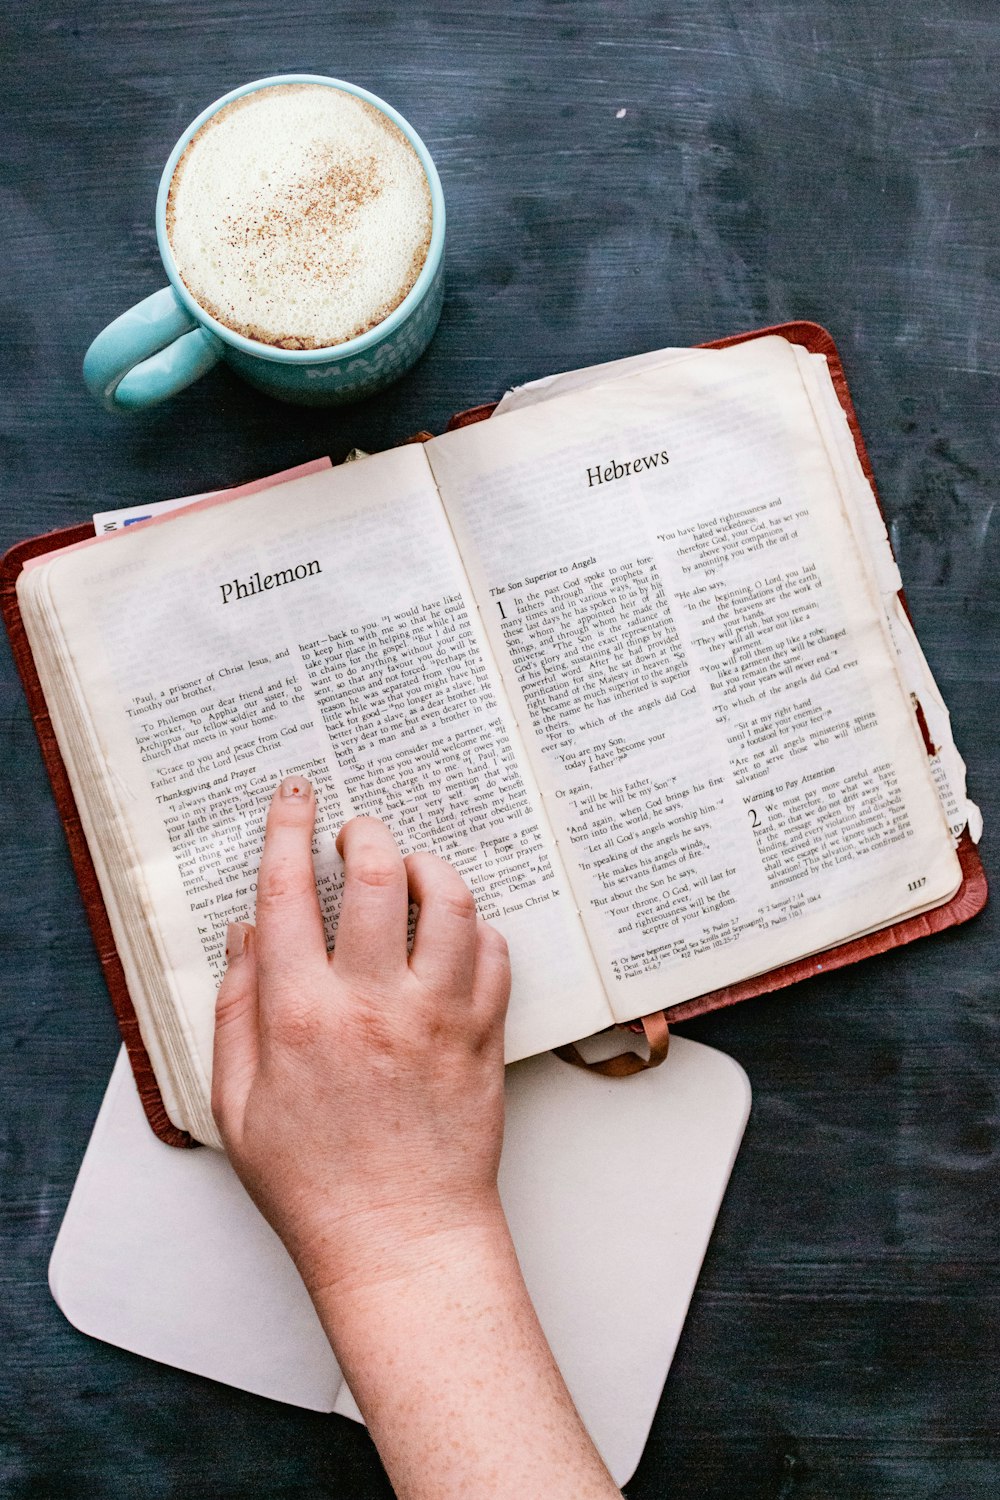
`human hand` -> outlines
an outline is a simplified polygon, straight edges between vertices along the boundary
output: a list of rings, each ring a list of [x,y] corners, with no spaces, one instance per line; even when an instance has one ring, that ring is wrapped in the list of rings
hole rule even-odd
[[[510,984],[506,942],[476,916],[473,898],[455,869],[431,853],[402,857],[388,828],[372,818],[353,819],[337,837],[345,865],[345,886],[334,951],[328,956],[310,852],[316,803],[309,781],[290,776],[271,799],[258,881],[256,927],[233,925],[227,944],[228,968],[218,993],[212,1107],[231,1162],[253,1199],[286,1244],[310,1291],[407,1275],[439,1239],[501,1216],[496,1186],[503,1117],[503,1024]],[[406,954],[409,900],[420,906],[411,954]]]
[[[473,1494],[504,1500],[544,1494],[551,1500],[603,1500],[618,1493],[569,1398],[530,1302],[496,1190],[503,1112],[503,1021],[511,982],[505,941],[476,917],[473,900],[457,872],[430,853],[402,858],[388,829],[372,818],[354,819],[338,835],[346,879],[334,951],[327,955],[310,851],[316,803],[307,780],[288,777],[271,802],[258,881],[256,929],[241,923],[230,929],[228,969],[218,995],[212,1107],[233,1167],[293,1256],[401,1500],[434,1500]],[[407,956],[408,899],[420,906],[412,950]]]

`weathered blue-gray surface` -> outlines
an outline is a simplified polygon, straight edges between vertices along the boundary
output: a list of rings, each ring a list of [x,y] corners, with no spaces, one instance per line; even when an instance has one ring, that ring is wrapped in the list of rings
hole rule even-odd
[[[381,447],[530,376],[674,342],[688,343],[791,317],[816,318],[833,330],[847,365],[921,637],[949,704],[989,829],[998,827],[998,493],[1000,13],[990,1],[640,0],[378,6],[311,0],[107,0],[101,5],[4,1],[0,114],[4,325],[0,541],[72,522],[97,508],[231,484],[321,453]],[[768,1500],[993,1500],[1000,1491],[995,1375],[998,1289],[997,919],[990,910],[969,928],[687,1028],[740,1058],[755,1084],[756,1108],[657,1421],[630,1495]],[[93,407],[78,378],[82,350],[107,319],[160,284],[151,215],[159,167],[180,130],[207,102],[243,80],[289,69],[347,76],[395,102],[425,136],[441,170],[450,213],[449,302],[432,351],[397,389],[343,416],[281,408],[219,372],[144,420],[115,419]],[[1,650],[4,796],[0,799],[3,981],[0,1074],[3,1221],[0,1251],[0,1493],[11,1500],[388,1495],[367,1436],[356,1428],[240,1395],[88,1341],[65,1324],[46,1293],[46,1260],[118,1043],[20,690]]]

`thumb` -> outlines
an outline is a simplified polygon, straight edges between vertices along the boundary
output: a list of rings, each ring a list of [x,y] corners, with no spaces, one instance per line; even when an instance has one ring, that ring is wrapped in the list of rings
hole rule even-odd
[[[241,1130],[246,1100],[258,1066],[258,996],[255,928],[248,923],[230,923],[227,933],[226,947],[227,969],[219,989],[216,1003],[212,1086],[212,1111],[224,1141],[237,1137]]]

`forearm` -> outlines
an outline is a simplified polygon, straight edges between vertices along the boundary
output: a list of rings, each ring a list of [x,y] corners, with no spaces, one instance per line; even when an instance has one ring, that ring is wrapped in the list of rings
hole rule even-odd
[[[498,1201],[476,1221],[420,1240],[395,1260],[383,1259],[384,1274],[375,1281],[345,1279],[324,1286],[317,1267],[308,1275],[317,1309],[400,1500],[435,1500],[472,1495],[488,1500],[522,1500],[529,1495],[555,1500],[602,1500],[619,1495],[576,1412],[534,1313]]]

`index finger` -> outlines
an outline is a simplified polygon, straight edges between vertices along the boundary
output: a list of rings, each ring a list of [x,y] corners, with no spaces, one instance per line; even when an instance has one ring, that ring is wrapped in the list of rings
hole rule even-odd
[[[298,974],[327,959],[323,921],[318,898],[312,854],[312,840],[316,807],[312,786],[305,777],[287,776],[273,795],[268,813],[256,893],[257,958],[261,975]]]

